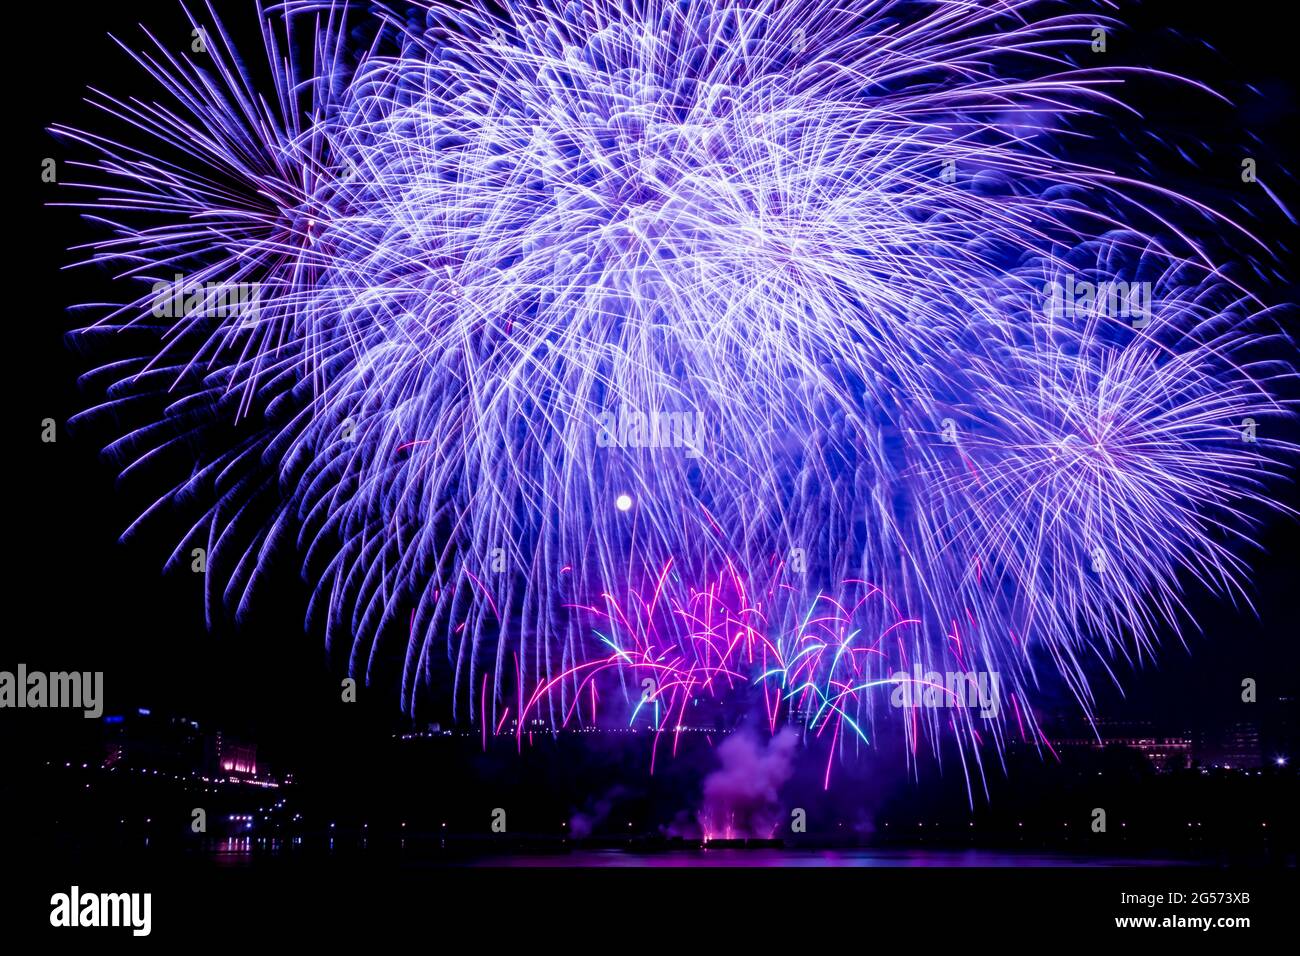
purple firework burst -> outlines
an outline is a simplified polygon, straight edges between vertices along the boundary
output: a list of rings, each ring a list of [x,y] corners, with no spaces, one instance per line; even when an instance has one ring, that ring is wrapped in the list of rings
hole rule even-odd
[[[124,434],[109,447],[127,472],[172,461],[194,466],[149,512],[181,504],[198,510],[172,561],[206,549],[210,612],[227,603],[243,613],[273,551],[299,553],[329,640],[350,644],[349,671],[370,678],[389,639],[405,640],[402,701],[499,727],[509,706],[548,708],[554,724],[581,718],[588,666],[610,652],[615,691],[638,712],[636,668],[696,667],[773,687],[779,710],[806,689],[863,738],[899,667],[996,673],[1016,708],[993,719],[1022,721],[1045,661],[1088,707],[1092,664],[1145,654],[1189,623],[1182,594],[1191,585],[1239,597],[1252,532],[1290,445],[1275,438],[1292,351],[1263,304],[1192,237],[1201,222],[1254,239],[1206,205],[1065,154],[1083,118],[1124,110],[1126,69],[1076,66],[1107,20],[1035,1],[939,4],[764,0],[427,3],[411,18],[377,10],[353,31],[341,3],[291,2],[259,14],[272,83],[261,89],[210,11],[200,53],[133,53],[168,96],[162,104],[97,97],[131,137],[55,128],[98,153],[85,206],[109,233],[87,249],[140,291],[81,333],[141,343],[134,355],[95,370]],[[927,712],[927,727],[978,744],[980,726]],[[659,702],[727,690],[701,671]],[[592,609],[623,635],[593,629]],[[838,608],[816,628],[809,608]],[[732,602],[715,620],[699,604]]]

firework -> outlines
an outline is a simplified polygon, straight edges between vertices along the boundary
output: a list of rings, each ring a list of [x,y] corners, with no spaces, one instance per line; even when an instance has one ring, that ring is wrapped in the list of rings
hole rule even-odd
[[[269,94],[257,89],[218,23],[202,56],[138,55],[172,105],[99,99],[143,147],[60,127],[57,132],[99,151],[88,207],[112,237],[92,242],[90,258],[150,287],[84,333],[129,333],[149,350],[95,372],[109,382],[105,410],[132,424],[111,448],[129,471],[193,449],[198,464],[161,502],[195,503],[199,516],[172,558],[205,548],[212,613],[224,602],[243,614],[270,554],[286,547],[301,556],[328,642],[348,642],[350,672],[370,678],[382,640],[406,640],[402,701],[497,729],[544,712],[551,728],[598,718],[601,697],[617,699],[616,716],[673,735],[689,703],[741,693],[775,731],[797,716],[837,754],[871,739],[880,701],[909,686],[957,695],[929,673],[995,674],[1001,708],[907,708],[900,724],[911,747],[950,731],[977,760],[981,743],[1041,739],[1029,702],[1046,665],[1089,707],[1092,664],[1146,654],[1189,623],[1181,595],[1189,585],[1240,597],[1247,550],[1288,444],[1256,430],[1287,415],[1290,343],[1270,330],[1270,311],[1190,237],[1189,216],[1239,228],[1201,204],[1063,154],[1080,118],[1121,109],[1126,70],[1076,67],[1099,18],[1032,1],[930,5],[739,0],[565,4],[526,0],[504,6],[426,4],[416,19],[378,13],[350,32],[339,4],[291,3],[258,15],[273,77]],[[229,306],[230,285],[253,284],[255,308]],[[445,699],[419,696],[437,674],[449,675]]]

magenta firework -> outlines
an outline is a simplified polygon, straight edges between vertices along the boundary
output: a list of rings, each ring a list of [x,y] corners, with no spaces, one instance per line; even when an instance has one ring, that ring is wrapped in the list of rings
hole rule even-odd
[[[309,616],[366,680],[383,650],[406,643],[399,690],[405,707],[475,723],[485,735],[540,719],[550,729],[610,719],[653,729],[657,759],[674,747],[687,705],[735,700],[774,734],[794,719],[843,756],[891,727],[911,745],[954,737],[968,772],[1009,737],[1038,743],[1034,690],[1048,671],[1090,708],[1089,677],[1194,627],[1184,596],[1193,589],[1245,602],[1253,532],[1292,450],[1277,426],[1290,417],[1291,348],[1258,289],[1198,237],[1227,234],[1245,264],[1269,259],[1247,227],[1136,172],[1133,156],[1102,164],[1086,145],[1097,118],[1128,112],[1131,82],[1157,82],[1207,102],[1219,94],[1190,80],[1114,64],[1103,54],[1112,19],[1035,0],[941,3],[802,0],[428,2],[404,14],[303,0],[258,10],[265,61],[248,60],[210,10],[192,18],[194,47],[181,56],[153,39],[131,55],[157,84],[157,101],[92,92],[104,124],[54,130],[89,153],[73,198],[98,230],[83,256],[131,286],[122,305],[95,308],[80,336],[115,356],[87,376],[107,397],[85,415],[111,418],[122,430],[108,449],[126,472],[181,469],[142,518],[179,507],[194,517],[171,562],[206,561],[209,612],[255,613],[253,596],[272,554],[293,553],[314,590]]]

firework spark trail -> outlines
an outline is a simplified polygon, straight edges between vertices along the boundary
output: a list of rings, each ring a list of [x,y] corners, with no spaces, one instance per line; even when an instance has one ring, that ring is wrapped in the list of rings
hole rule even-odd
[[[831,727],[832,755],[845,752],[838,742],[869,744],[885,698],[906,709],[899,726],[910,748],[916,748],[921,717],[932,746],[947,723],[971,745],[979,736],[966,680],[977,680],[959,651],[942,655],[944,668],[958,667],[961,684],[945,683],[945,675],[909,674],[907,650],[898,637],[924,622],[905,617],[882,590],[859,580],[841,582],[843,602],[821,593],[804,613],[794,613],[782,627],[767,614],[796,611],[784,597],[784,571],[778,566],[765,582],[745,584],[734,573],[692,592],[684,605],[650,599],[648,594],[630,594],[626,606],[607,593],[606,609],[590,606],[578,609],[590,615],[590,628],[613,653],[593,658],[539,684],[520,712],[529,717],[568,679],[578,674],[581,686],[559,721],[562,727],[581,725],[586,719],[576,706],[583,690],[606,675],[613,690],[636,701],[628,724],[640,723],[656,737],[671,734],[674,752],[686,725],[682,718],[688,705],[729,700],[751,683],[761,685],[770,732],[797,718],[807,736],[819,737]],[[1037,746],[1037,737],[1027,734],[1022,720],[1020,738]],[[665,567],[655,586],[658,593],[672,568]],[[653,636],[676,631],[664,645]],[[521,719],[515,734],[522,738],[527,721]],[[902,685],[909,685],[906,699],[896,693]],[[987,724],[989,731],[1000,736],[1002,728]],[[590,713],[590,724],[599,727],[598,715]],[[667,725],[659,716],[678,715]],[[1031,711],[1027,726],[1038,729]],[[918,715],[924,694],[928,709]]]
[[[361,49],[341,4],[298,0],[258,14],[275,88],[264,97],[210,8],[207,53],[188,59],[157,48],[134,56],[169,95],[171,106],[97,95],[94,101],[146,148],[60,126],[54,132],[98,152],[82,206],[112,237],[91,242],[89,259],[151,289],[100,318],[85,336],[129,335],[142,354],[92,372],[125,434],[109,448],[128,473],[199,455],[190,475],[143,516],[195,501],[200,515],[171,558],[200,543],[209,551],[209,613],[224,601],[243,615],[272,552],[297,545],[329,643],[348,642],[350,672],[372,677],[384,634],[409,634],[400,688],[407,709],[443,670],[453,686],[436,708],[499,729],[513,697],[518,728],[544,708],[553,727],[595,710],[611,673],[631,713],[650,705],[655,727],[676,725],[688,699],[759,685],[772,732],[789,709],[815,707],[814,733],[830,727],[835,750],[869,738],[884,665],[1001,673],[1020,737],[1040,737],[1029,705],[1045,660],[1089,707],[1089,665],[1151,654],[1160,636],[1187,626],[1183,589],[1192,584],[1242,600],[1246,552],[1291,447],[1266,431],[1289,413],[1292,344],[1273,331],[1271,312],[1191,237],[1207,221],[1265,252],[1249,232],[1187,196],[1060,155],[1081,118],[1126,112],[1124,80],[1142,74],[1216,96],[1201,85],[1149,71],[1075,66],[1100,19],[1031,0],[933,5],[775,0],[561,4],[524,0],[499,10],[425,3],[423,21],[377,11]],[[1151,285],[1151,317],[1142,327],[1104,312],[1049,314],[1044,290],[1066,278]],[[620,409],[682,413],[702,424],[697,447],[605,447],[601,416]],[[179,274],[198,286],[257,282],[256,317],[221,315],[205,297],[182,316],[157,317],[158,289]],[[910,744],[950,728],[978,754],[979,729],[930,712],[904,726]],[[636,680],[652,671],[659,689],[646,702]],[[1241,441],[1245,420],[1264,429],[1258,441]],[[796,576],[786,566],[796,549],[808,566]],[[1001,745],[1005,713],[986,734]]]

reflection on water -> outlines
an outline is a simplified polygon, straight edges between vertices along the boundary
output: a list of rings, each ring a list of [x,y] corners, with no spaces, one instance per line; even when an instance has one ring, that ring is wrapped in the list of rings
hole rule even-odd
[[[473,865],[488,866],[639,867],[697,867],[708,866],[731,867],[1069,867],[1156,866],[1179,865],[1167,860],[1137,860],[1029,852],[1004,852],[984,850],[878,849],[772,850],[722,850],[643,854],[616,850],[577,851],[560,857],[516,856],[487,858],[476,861]]]
[[[794,849],[694,849],[647,852],[619,849],[579,849],[536,853],[444,852],[445,848],[427,847],[408,853],[405,839],[394,847],[393,861],[403,865],[494,867],[748,867],[928,867],[951,868],[988,867],[1064,867],[1169,866],[1190,865],[1187,860],[1092,856],[1031,850],[892,848]],[[302,837],[289,839],[251,840],[247,838],[222,839],[209,849],[220,864],[236,866],[256,865],[258,859],[315,856],[310,850],[302,854]],[[332,838],[323,845],[326,856],[335,857],[340,849]],[[341,855],[350,856],[366,849],[366,840]]]

